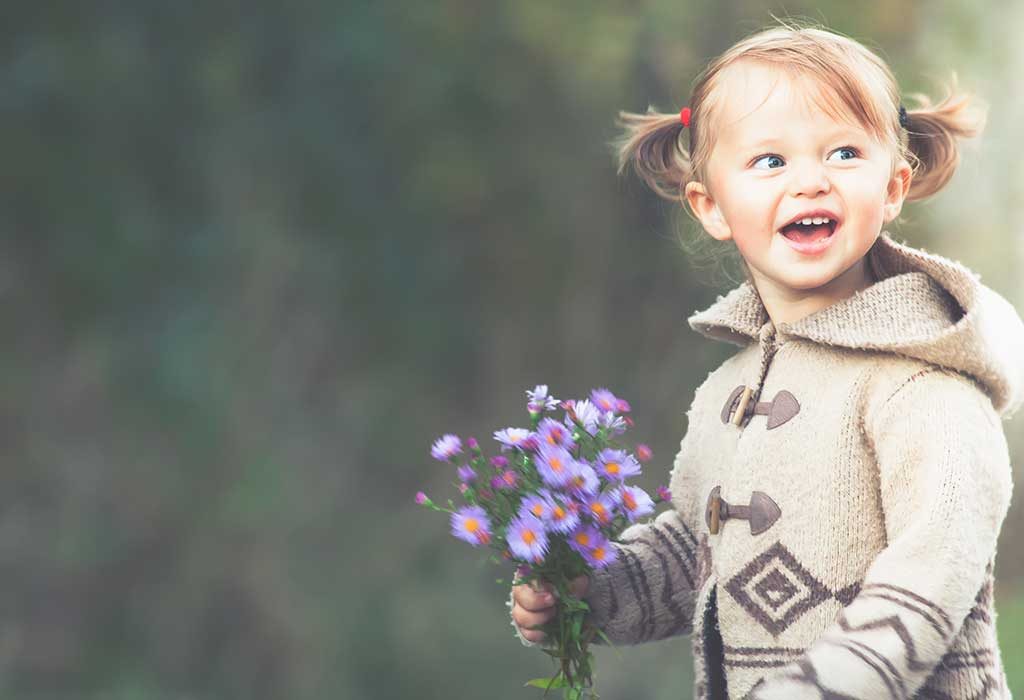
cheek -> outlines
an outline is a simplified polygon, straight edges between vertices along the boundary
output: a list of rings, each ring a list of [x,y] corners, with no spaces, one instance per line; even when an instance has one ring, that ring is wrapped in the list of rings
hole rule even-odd
[[[721,202],[722,210],[726,217],[734,236],[752,235],[763,232],[766,226],[770,229],[774,221],[777,196],[771,188],[763,184],[751,183],[742,178],[738,178],[721,191],[729,193]]]
[[[845,184],[846,195],[850,204],[866,210],[876,208],[881,210],[887,197],[887,173],[876,172],[851,178]]]

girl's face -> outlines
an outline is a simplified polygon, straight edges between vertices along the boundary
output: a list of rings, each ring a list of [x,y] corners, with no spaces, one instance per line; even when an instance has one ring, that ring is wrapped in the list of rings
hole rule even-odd
[[[768,66],[747,62],[733,65],[724,77],[720,123],[716,123],[717,139],[708,164],[708,185],[691,181],[685,189],[688,201],[709,234],[720,240],[733,240],[748,267],[761,296],[793,302],[814,294],[838,296],[837,290],[868,286],[864,257],[877,238],[883,225],[897,216],[910,183],[911,168],[904,162],[890,178],[893,155],[860,126],[833,119],[812,101],[814,85],[809,78],[794,80]],[[798,216],[820,209],[839,221],[818,251],[798,242],[814,236],[785,235],[780,231]]]

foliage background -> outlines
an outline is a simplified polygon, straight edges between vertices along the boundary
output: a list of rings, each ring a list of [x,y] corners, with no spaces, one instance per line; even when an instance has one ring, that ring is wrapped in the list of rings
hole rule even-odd
[[[634,403],[638,438],[656,450],[641,485],[665,482],[694,389],[731,351],[688,330],[684,318],[735,284],[735,274],[682,253],[676,238],[694,230],[688,219],[629,179],[616,177],[608,147],[617,110],[679,109],[702,63],[777,14],[807,15],[875,47],[891,62],[905,95],[920,89],[938,98],[951,69],[992,107],[987,135],[969,146],[952,184],[930,202],[908,206],[897,236],[963,262],[1024,310],[1023,168],[1018,149],[1024,102],[1016,85],[1024,67],[1020,0],[973,3],[963,0],[770,3],[738,0],[338,2],[301,0],[288,3],[20,3],[3,10],[0,74],[0,288],[6,340],[0,347],[0,447],[5,465],[0,514],[0,696],[14,698],[406,698],[530,698],[521,682],[551,670],[546,656],[518,644],[509,625],[500,570],[448,536],[442,517],[412,505],[414,491],[453,496],[452,475],[428,458],[429,443],[444,431],[481,435],[525,421],[524,389],[547,382],[558,396],[579,396],[602,384]],[[598,681],[605,698],[677,699],[690,694],[689,638],[598,653]],[[1019,495],[1002,532],[996,593],[1003,653],[1017,693],[1024,692],[1024,580]],[[1024,417],[1005,424],[1018,470],[1024,458]]]

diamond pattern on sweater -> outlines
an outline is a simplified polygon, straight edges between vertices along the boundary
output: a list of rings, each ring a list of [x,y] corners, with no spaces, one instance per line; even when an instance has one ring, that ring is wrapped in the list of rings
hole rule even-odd
[[[775,610],[785,603],[791,600],[799,591],[782,572],[777,569],[773,569],[754,586],[754,590],[758,595],[760,600],[764,601]]]
[[[771,634],[777,637],[802,615],[833,596],[832,592],[813,576],[780,542],[776,542],[768,549],[754,559],[726,583],[725,588],[740,605]]]

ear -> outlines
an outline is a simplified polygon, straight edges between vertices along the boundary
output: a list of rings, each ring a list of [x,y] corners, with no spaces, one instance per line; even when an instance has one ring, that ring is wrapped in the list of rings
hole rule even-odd
[[[731,230],[715,201],[702,183],[696,181],[692,181],[686,184],[685,195],[691,210],[700,221],[707,233],[718,240],[727,240],[731,238]]]
[[[899,214],[906,197],[909,191],[913,175],[912,169],[906,161],[901,160],[893,176],[888,183],[884,207],[884,222],[888,223],[894,220]]]

